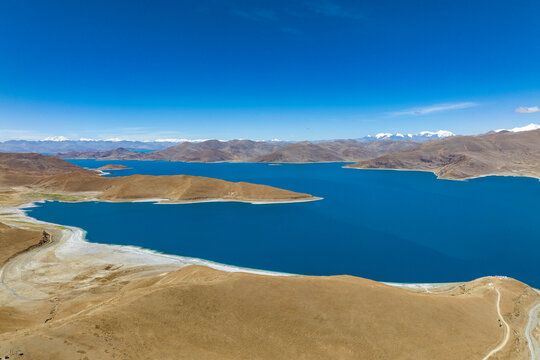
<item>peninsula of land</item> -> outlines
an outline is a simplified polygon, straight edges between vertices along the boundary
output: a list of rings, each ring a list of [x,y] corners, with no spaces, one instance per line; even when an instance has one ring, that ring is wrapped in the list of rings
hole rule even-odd
[[[99,170],[103,171],[110,170],[123,170],[130,169],[130,167],[120,164],[109,164],[96,169]]]
[[[0,188],[4,188],[0,195],[15,202],[26,199],[34,201],[47,199],[79,201],[90,200],[119,201],[138,201],[151,200],[163,202],[186,202],[219,200],[253,202],[281,202],[317,200],[319,198],[306,194],[298,193],[269,186],[240,182],[232,182],[211,178],[183,175],[161,176],[137,175],[110,178],[97,175],[95,171],[86,169],[51,156],[25,153],[0,153]]]

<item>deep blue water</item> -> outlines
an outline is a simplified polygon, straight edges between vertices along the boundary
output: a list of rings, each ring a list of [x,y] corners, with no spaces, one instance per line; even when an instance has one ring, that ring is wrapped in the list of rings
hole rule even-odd
[[[88,241],[141,246],[167,253],[200,258],[239,266],[292,273],[321,275],[348,274],[384,281],[407,282],[433,282],[462,281],[488,275],[508,275],[534,286],[540,286],[538,259],[540,252],[540,181],[527,178],[490,177],[466,181],[437,180],[432,173],[343,169],[341,164],[294,164],[278,166],[263,164],[217,164],[162,162],[73,160],[74,164],[94,168],[110,163],[120,163],[133,168],[129,170],[113,171],[113,176],[136,174],[190,174],[271,185],[323,197],[322,201],[288,204],[255,205],[240,203],[207,203],[176,205],[158,205],[146,203],[66,203],[50,202],[30,210],[30,215],[42,220],[80,227],[88,231]]]

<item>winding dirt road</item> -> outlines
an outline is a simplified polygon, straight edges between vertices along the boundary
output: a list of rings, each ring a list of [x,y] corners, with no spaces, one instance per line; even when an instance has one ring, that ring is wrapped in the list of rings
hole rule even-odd
[[[510,327],[506,321],[504,319],[501,313],[500,306],[501,294],[499,290],[491,284],[488,286],[495,289],[498,295],[497,304],[497,311],[499,318],[501,321],[505,326],[505,336],[502,342],[495,348],[488,353],[482,360],[486,360],[505,347],[508,342],[510,338]]]

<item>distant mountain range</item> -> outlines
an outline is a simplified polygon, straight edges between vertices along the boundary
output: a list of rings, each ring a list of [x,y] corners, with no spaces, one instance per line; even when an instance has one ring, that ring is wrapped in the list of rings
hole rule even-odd
[[[9,140],[4,142],[0,142],[0,152],[24,152],[47,153],[49,154],[61,152],[68,152],[105,151],[120,148],[125,148],[138,151],[147,151],[160,150],[178,144],[178,142],[161,141],[147,142],[138,141],[116,140],[69,140],[62,138],[50,138],[43,140]]]
[[[449,131],[445,130],[440,130],[435,132],[427,131],[423,131],[417,134],[410,134],[394,133],[396,134],[388,133],[379,133],[374,136],[369,135],[365,137],[356,140],[363,141],[383,140],[384,139],[398,141],[408,140],[421,141],[440,139],[448,137],[455,136],[455,134]]]
[[[254,162],[277,163],[352,162],[348,167],[376,169],[398,169],[431,171],[441,178],[456,179],[464,179],[488,175],[514,175],[540,177],[540,125],[530,124],[528,126],[493,131],[475,136],[456,136],[449,131],[425,132],[415,135],[381,133],[374,136],[347,140],[290,142],[270,141],[232,140],[227,141],[213,140],[194,142],[185,141],[179,144],[166,142],[80,141],[69,140],[32,142],[16,141],[0,143],[0,150],[2,146],[15,145],[23,148],[17,151],[32,151],[34,146],[45,147],[50,151],[54,148],[51,143],[58,144],[62,147],[78,149],[89,145],[107,148],[113,146],[117,146],[112,149],[96,151],[76,151],[58,152],[56,156],[63,159],[132,160],[154,160],[196,162]],[[160,147],[156,150],[148,152],[153,147]]]
[[[270,153],[250,159],[254,162],[281,162],[285,163],[322,162],[337,162],[358,161],[358,159],[368,159],[383,155],[388,153],[410,149],[421,145],[420,142],[409,140],[400,140],[398,141],[385,139],[367,142],[355,140],[340,140],[316,143],[306,142],[302,142],[288,145]]]
[[[421,141],[403,140],[398,141],[383,139],[366,142],[355,140],[341,140],[312,143],[312,142],[285,143],[242,140],[223,141],[212,140],[196,143],[187,142],[162,150],[145,153],[137,152],[122,148],[101,152],[72,152],[56,154],[63,159],[131,160],[157,160],[195,162],[281,162],[285,163],[298,162],[326,162],[357,161],[364,159],[368,159],[392,152],[406,150],[420,145]]]
[[[133,151],[152,151],[161,150],[184,143],[205,143],[209,145],[209,139],[201,140],[173,139],[161,139],[150,141],[135,141],[119,139],[108,139],[104,140],[88,139],[81,139],[75,140],[60,136],[48,137],[42,140],[11,140],[0,142],[0,152],[32,152],[50,154],[72,152],[103,152],[120,148],[127,149]],[[455,135],[449,131],[441,130],[436,132],[424,131],[417,134],[409,134],[405,135],[398,133],[394,134],[388,133],[380,133],[373,136],[369,135],[355,140],[363,142],[368,142],[380,140],[392,140],[397,141],[408,140],[421,141],[437,139]],[[285,141],[274,140],[270,141],[255,141],[253,142],[277,145],[283,145],[297,143],[294,141]],[[234,142],[242,141],[240,140],[220,141],[234,146]],[[327,142],[336,140],[319,140],[312,143]],[[262,155],[262,153],[250,156],[252,157]]]
[[[367,169],[388,169],[421,170],[434,172],[438,177],[449,179],[465,179],[483,176],[494,175],[524,176],[540,178],[540,125],[508,130],[503,130],[477,136],[458,136],[423,144],[410,150],[390,153],[373,159],[364,160],[345,167]]]

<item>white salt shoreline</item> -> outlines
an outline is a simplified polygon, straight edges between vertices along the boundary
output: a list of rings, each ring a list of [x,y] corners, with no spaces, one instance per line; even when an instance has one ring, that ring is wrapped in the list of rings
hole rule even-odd
[[[128,267],[145,266],[159,266],[170,267],[174,270],[193,265],[200,265],[227,272],[240,272],[271,276],[299,276],[294,274],[247,268],[224,264],[202,259],[162,253],[157,251],[135,246],[106,244],[86,241],[86,231],[80,228],[51,223],[38,220],[28,215],[25,209],[31,208],[44,201],[37,201],[14,207],[0,208],[0,222],[4,222],[16,227],[25,228],[24,223],[42,225],[62,232],[62,238],[54,246],[55,255],[60,259],[70,261],[89,256],[95,261],[97,259],[104,264],[111,263]],[[410,283],[380,282],[390,286],[411,290],[431,293],[430,289],[452,287],[439,293],[450,292],[466,282],[436,283]],[[151,201],[158,199],[147,199]]]
[[[156,251],[135,246],[105,244],[89,242],[86,239],[86,231],[80,228],[51,223],[38,220],[29,216],[24,209],[30,208],[36,206],[35,202],[14,207],[4,208],[1,211],[0,220],[16,227],[25,228],[24,223],[36,224],[55,228],[63,233],[62,237],[59,242],[55,245],[55,254],[58,258],[63,259],[74,258],[82,256],[102,254],[107,254],[109,255],[102,259],[105,264],[114,261],[119,265],[136,266],[152,265],[150,266],[160,265],[171,266],[179,268],[192,265],[198,265],[205,266],[219,270],[230,272],[243,272],[263,275],[276,276],[290,276],[290,274],[246,268],[238,267],[219,263],[201,259],[166,254]]]

